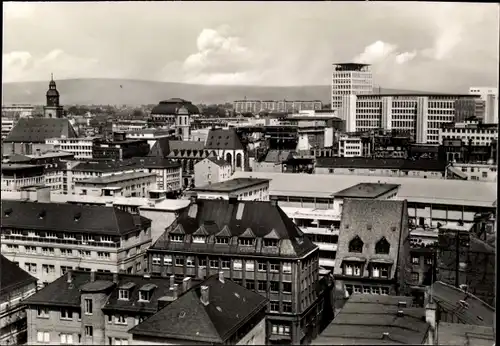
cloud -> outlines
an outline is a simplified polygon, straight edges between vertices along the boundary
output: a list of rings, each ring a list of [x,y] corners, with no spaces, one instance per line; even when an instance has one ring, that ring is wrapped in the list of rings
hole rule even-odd
[[[406,52],[396,55],[395,59],[397,64],[403,64],[408,62],[414,59],[417,55],[417,51],[415,50],[414,50],[410,52]]]
[[[417,51],[415,50],[408,52],[399,53],[397,49],[399,47],[395,44],[387,43],[379,40],[371,44],[366,47],[363,52],[354,58],[354,62],[358,63],[375,64],[373,65],[382,64],[404,64],[414,59],[417,55]]]
[[[43,56],[32,56],[29,52],[23,51],[15,51],[3,54],[3,59],[2,63],[3,71],[3,82],[17,82],[24,81],[45,80],[50,77],[50,73],[54,73],[55,77],[60,79],[71,78],[79,78],[81,71],[89,72],[94,74],[98,72],[98,60],[90,58],[84,58],[71,55],[59,49],[56,49]]]

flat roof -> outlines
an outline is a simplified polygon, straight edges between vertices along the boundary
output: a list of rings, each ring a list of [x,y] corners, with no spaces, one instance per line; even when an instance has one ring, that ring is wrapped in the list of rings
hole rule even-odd
[[[235,178],[226,181],[193,188],[192,191],[203,192],[231,192],[261,184],[265,183],[269,183],[270,179],[255,178],[251,178],[245,177],[243,178]]]
[[[376,198],[389,192],[399,188],[401,186],[397,184],[360,183],[346,189],[340,191],[334,194],[335,197],[352,198]]]
[[[65,156],[74,156],[74,154],[69,152],[63,151],[52,151],[48,152],[42,152],[38,154],[34,154],[26,155],[28,157],[33,159],[42,158],[47,158]]]
[[[236,172],[232,178],[253,178],[270,179],[270,195],[301,197],[332,198],[335,193],[361,183],[376,183],[399,184],[400,188],[397,195],[397,199],[405,199],[410,202],[457,205],[464,206],[492,207],[497,198],[497,187],[495,182],[468,181],[439,179],[428,179],[408,177],[387,177],[352,175],[330,174],[282,173],[258,172]]]
[[[36,165],[26,164],[8,163],[3,163],[1,166],[1,170],[20,170],[33,168],[40,167],[45,167],[42,165]]]
[[[129,173],[115,174],[107,176],[100,177],[88,179],[76,182],[76,184],[108,184],[125,180],[129,180],[143,178],[157,175],[155,173],[137,172],[131,172]]]
[[[493,326],[482,326],[458,323],[439,322],[437,330],[437,344],[442,345],[451,345],[464,346],[468,345],[481,346],[490,346],[495,345],[495,335]]]

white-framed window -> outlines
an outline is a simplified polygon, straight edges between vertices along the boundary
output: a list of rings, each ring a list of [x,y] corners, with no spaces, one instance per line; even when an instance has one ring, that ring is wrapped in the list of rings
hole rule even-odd
[[[47,308],[43,308],[39,307],[37,310],[37,317],[40,318],[48,318],[49,316],[49,309]]]
[[[119,292],[119,300],[129,300],[129,290],[125,289],[120,289]]]
[[[184,258],[180,257],[176,257],[175,260],[175,265],[178,266],[184,266]]]
[[[284,262],[283,265],[283,273],[290,273],[292,272],[292,268],[291,263],[287,262]]]
[[[108,252],[98,252],[98,258],[101,259],[110,259],[110,253]]]
[[[73,315],[71,310],[62,308],[60,312],[60,319],[69,320],[71,320]]]
[[[172,260],[173,262],[172,255],[165,255],[164,258],[164,265],[172,265]]]
[[[91,326],[85,326],[85,336],[88,337],[93,337],[93,327]]]
[[[274,239],[264,239],[263,242],[264,247],[277,247],[278,245],[278,240]]]
[[[113,242],[113,241],[112,237],[107,235],[104,235],[100,237],[102,243],[103,242]]]
[[[270,305],[270,312],[279,312],[279,301],[271,301],[269,307]]]
[[[173,242],[183,242],[184,240],[184,235],[171,234],[170,236],[170,240]]]
[[[115,345],[128,345],[128,339],[122,338],[114,338],[113,343]]]
[[[248,259],[245,264],[245,270],[248,271],[254,271],[254,261],[250,261]]]
[[[242,270],[242,260],[236,259],[234,260],[233,261],[233,269],[236,270]]]
[[[240,238],[239,241],[239,245],[246,246],[253,246],[254,244],[254,239],[250,238]]]
[[[383,295],[388,295],[389,293],[389,288],[387,287],[381,287],[380,290],[380,294]]]
[[[192,241],[194,243],[205,243],[206,237],[204,236],[193,236]]]
[[[361,265],[357,264],[346,264],[344,268],[344,275],[357,276],[361,276]]]
[[[267,271],[267,263],[265,262],[258,262],[258,271],[262,271],[263,272]]]
[[[72,256],[73,252],[73,251],[74,250],[70,249],[61,248],[60,251],[62,256]]]
[[[420,258],[417,256],[412,256],[411,259],[412,264],[419,264],[420,262]]]
[[[126,316],[122,315],[116,315],[115,318],[115,324],[127,324],[127,320]]]
[[[221,260],[221,268],[224,269],[230,269],[231,262],[229,261],[231,260]]]
[[[270,263],[270,272],[279,272],[280,266],[280,264],[278,263]]]
[[[283,335],[290,335],[290,326],[286,325],[272,325],[272,334]]]
[[[186,266],[189,267],[194,267],[195,265],[195,260],[193,256],[188,256],[186,259]]]
[[[60,343],[63,344],[67,344],[72,345],[73,343],[73,335],[71,334],[60,334]]]
[[[218,269],[219,267],[219,260],[211,260],[213,259],[209,260],[209,264],[210,268],[214,269]]]
[[[229,244],[229,238],[227,237],[216,237],[215,242],[217,244]]]
[[[146,291],[142,290],[140,291],[139,292],[139,300],[142,301],[150,301],[151,296],[151,292],[150,291]]]
[[[155,265],[160,265],[161,263],[161,259],[160,255],[154,254],[152,257],[152,264]]]
[[[49,343],[50,341],[50,334],[51,333],[47,332],[38,331],[37,334],[37,342],[44,343]]]
[[[88,315],[92,315],[93,311],[93,303],[92,299],[86,298],[84,301],[85,314]]]

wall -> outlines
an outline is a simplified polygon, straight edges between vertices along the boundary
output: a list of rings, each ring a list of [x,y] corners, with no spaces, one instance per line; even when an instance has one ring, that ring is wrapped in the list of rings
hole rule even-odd
[[[266,339],[266,319],[264,318],[250,331],[244,336],[242,338],[236,345],[265,345]]]
[[[376,176],[407,177],[417,177],[429,179],[444,179],[444,172],[428,171],[404,171],[397,169],[376,168],[378,169],[359,168],[353,169],[349,168],[337,167],[333,168],[323,167],[315,167],[315,174],[327,174],[350,175],[367,175]]]
[[[164,210],[145,207],[140,207],[140,215],[145,217],[151,220],[151,236],[153,244],[165,231],[165,229],[171,225],[177,217],[178,213],[182,212],[182,209],[175,211]]]
[[[253,164],[252,170],[255,172],[268,172],[279,173],[283,173],[283,165],[278,163],[268,162],[260,162],[254,161]]]
[[[39,318],[37,315],[37,310],[35,307],[27,309],[28,345],[43,345],[47,343],[37,343],[37,332],[48,332],[50,336],[50,344],[60,344],[60,335],[61,333],[73,335],[73,340],[74,344],[78,344],[78,334],[82,335],[81,321],[78,320],[78,313],[74,310],[71,320],[60,320],[60,309],[53,307],[49,307],[49,318]]]
[[[224,181],[229,180],[231,176],[231,171],[232,169],[230,165],[220,166],[212,161],[208,159],[204,159],[194,165],[195,182],[195,186],[197,187]]]
[[[237,195],[239,200],[252,201],[256,200],[265,201],[269,200],[269,183],[265,181],[265,183],[257,185],[242,189],[231,191],[230,193],[226,192],[222,192],[202,191],[198,192],[198,198],[203,199],[217,199],[221,198],[225,199],[229,199],[229,194]],[[263,191],[259,191],[260,189],[264,189]]]

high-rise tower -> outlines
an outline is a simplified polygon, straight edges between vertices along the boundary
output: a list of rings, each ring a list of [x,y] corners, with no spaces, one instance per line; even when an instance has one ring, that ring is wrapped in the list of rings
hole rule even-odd
[[[366,64],[350,63],[336,63],[338,64],[333,64],[331,96],[331,109],[334,110],[341,108],[344,96],[352,95],[371,94],[373,93],[373,79],[370,65]]]

